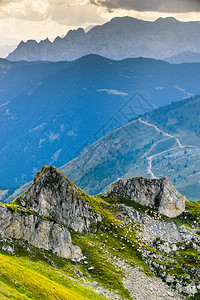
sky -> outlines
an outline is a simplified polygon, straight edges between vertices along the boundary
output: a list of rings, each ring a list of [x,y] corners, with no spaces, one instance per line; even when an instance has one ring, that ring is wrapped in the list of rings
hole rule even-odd
[[[91,25],[102,24],[117,16],[130,16],[145,20],[153,21],[160,17],[165,17],[172,16],[181,21],[200,21],[200,0],[139,0],[0,0],[0,46],[5,45],[17,45],[21,40],[25,41],[29,39],[34,39],[38,41],[48,38],[52,40],[57,36],[63,36],[71,29],[76,29],[80,27],[86,28]]]

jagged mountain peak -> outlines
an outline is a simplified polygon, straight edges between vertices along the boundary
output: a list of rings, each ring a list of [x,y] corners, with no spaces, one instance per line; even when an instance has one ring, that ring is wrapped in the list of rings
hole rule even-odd
[[[44,217],[54,219],[65,226],[79,232],[89,231],[92,224],[102,220],[99,214],[95,213],[89,203],[89,196],[71,182],[53,166],[45,166],[35,175],[33,183],[26,192],[16,199],[15,203],[27,209]]]
[[[67,38],[74,38],[74,37],[78,38],[83,35],[85,34],[85,32],[83,28],[79,28],[74,30],[69,30],[67,34],[64,38],[64,39]]]
[[[89,202],[89,196],[73,184],[53,166],[45,166],[35,176],[32,184],[27,191],[10,204],[6,205],[0,205],[0,240],[10,239],[19,240],[41,249],[48,250],[61,257],[79,260],[83,257],[81,249],[77,246],[73,244],[69,230],[70,229],[80,233],[94,231],[98,222],[102,221],[101,215],[95,212]]]
[[[199,22],[181,22],[172,17],[166,18],[160,18],[155,21],[146,21],[129,17],[117,17],[104,24],[93,27],[89,32],[85,32],[83,28],[79,28],[76,30],[70,30],[64,38],[56,38],[53,43],[45,43],[46,47],[42,44],[35,49],[36,45],[27,43],[24,47],[18,46],[16,50],[9,54],[8,58],[15,61],[22,60],[29,60],[33,61],[44,60],[56,61],[63,60],[71,61],[87,54],[94,53],[114,59],[120,60],[129,57],[138,57],[140,56],[156,58],[168,57],[185,50],[196,51],[199,49],[199,41],[194,33],[199,31]],[[177,34],[184,32],[184,38],[177,42]],[[164,35],[166,38],[162,39]]]
[[[39,44],[39,45],[42,44],[44,45],[51,44],[53,43],[48,39],[50,38],[46,38],[46,39],[40,41]]]
[[[117,198],[122,197],[139,203],[143,205],[148,206],[157,210],[162,214],[172,218],[176,217],[183,213],[185,209],[185,203],[186,199],[184,195],[180,194],[176,189],[171,181],[169,181],[167,177],[163,177],[158,179],[148,179],[141,177],[136,177],[129,179],[119,179],[112,185],[110,190],[102,194],[103,197],[115,197]]]
[[[47,184],[51,182],[53,184],[61,180],[65,181],[69,183],[71,182],[58,170],[58,169],[51,165],[47,166],[43,166],[43,168],[36,173],[34,177],[33,182],[34,183],[38,180],[40,179],[44,181],[44,185],[46,181],[46,185]]]

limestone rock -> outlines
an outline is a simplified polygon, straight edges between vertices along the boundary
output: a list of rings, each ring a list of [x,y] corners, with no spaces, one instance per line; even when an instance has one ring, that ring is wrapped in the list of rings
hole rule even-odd
[[[93,211],[92,207],[87,202],[89,196],[73,184],[54,167],[50,166],[44,168],[36,174],[33,183],[30,187],[23,195],[16,199],[14,203],[9,206],[0,206],[0,240],[5,241],[6,239],[19,240],[38,248],[51,251],[58,256],[75,260],[80,260],[83,256],[80,248],[72,243],[71,235],[68,229],[72,229],[80,233],[95,230],[95,225],[102,220],[101,215]]]
[[[31,214],[25,213],[20,213],[16,211],[12,211],[5,207],[0,207],[0,239],[3,240],[7,239],[20,240],[40,249],[51,251],[58,256],[65,258],[80,260],[83,256],[80,248],[72,243],[70,232],[65,228],[61,226],[54,222],[41,219],[41,218]]]
[[[122,197],[134,201],[138,203],[158,210],[162,214],[172,218],[179,216],[185,209],[185,203],[186,199],[185,196],[179,193],[171,182],[165,177],[158,179],[147,179],[140,177],[135,177],[135,178],[124,180],[120,179],[113,184],[110,190],[102,194],[103,197],[114,197],[112,198]]]
[[[86,203],[85,199],[87,199],[88,195],[82,191],[72,183],[62,174],[55,168],[51,166],[45,167],[39,172],[36,175],[33,183],[27,191],[21,196],[17,200],[18,204],[42,216],[54,219],[69,228],[81,233],[85,231],[90,231],[91,225],[96,224],[102,220],[102,218],[100,214],[95,213],[90,205]]]

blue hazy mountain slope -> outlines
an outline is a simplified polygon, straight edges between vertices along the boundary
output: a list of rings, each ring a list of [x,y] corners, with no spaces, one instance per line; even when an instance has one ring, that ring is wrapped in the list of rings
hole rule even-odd
[[[35,86],[35,87],[40,84],[40,80],[48,75],[49,76],[54,74],[67,67],[68,63],[66,62],[62,62],[54,64],[47,62],[35,62],[31,63],[23,62],[11,62],[5,59],[0,59],[0,105],[7,102],[24,93],[30,93],[31,89]]]
[[[75,159],[62,167],[61,171],[72,180],[88,192],[96,194],[100,192],[119,177],[122,178],[130,178],[134,176],[157,177],[167,176],[186,197],[191,200],[199,200],[200,193],[200,98],[198,96],[193,98],[180,101],[158,109],[139,118],[133,120],[126,125],[112,132],[86,149]]]
[[[160,177],[167,175],[180,191],[186,195],[189,200],[198,200],[200,193],[200,125],[200,96],[175,102],[170,105],[160,108],[152,112],[147,113],[140,118],[139,116],[117,130],[111,132],[96,142],[85,149],[78,157],[61,167],[60,169],[64,174],[91,194],[96,194],[107,188],[110,183],[119,177],[124,178],[129,178],[133,176]],[[11,201],[23,193],[31,183],[28,183],[18,189],[2,190],[0,192],[1,201]],[[133,107],[134,103],[129,104]]]
[[[3,90],[0,111],[0,186],[7,187],[19,186],[30,180],[36,171],[46,164],[53,164],[58,168],[80,154],[83,149],[110,131],[128,122],[127,116],[121,113],[121,109],[126,106],[131,96],[138,91],[147,99],[147,109],[165,105],[191,94],[198,94],[200,83],[200,64],[172,65],[162,61],[142,58],[119,61],[115,61],[94,55],[90,55],[73,62],[45,63],[33,63],[21,62],[15,63],[3,62],[12,66],[7,69],[1,69],[2,75],[0,82],[0,90]],[[140,114],[146,112],[141,108]],[[5,82],[9,88],[5,89]]]

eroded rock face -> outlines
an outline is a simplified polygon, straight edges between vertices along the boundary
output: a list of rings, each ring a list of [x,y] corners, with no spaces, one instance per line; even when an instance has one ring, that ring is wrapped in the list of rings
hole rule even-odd
[[[19,240],[38,248],[51,251],[58,256],[75,260],[80,260],[83,256],[80,248],[72,243],[71,235],[68,229],[72,229],[77,232],[89,232],[95,230],[97,223],[102,220],[101,215],[93,211],[92,207],[88,203],[89,196],[74,185],[55,168],[51,166],[42,169],[35,177],[33,183],[30,188],[11,205],[5,206],[0,206],[0,241],[6,241],[6,239]]]
[[[18,204],[44,217],[52,218],[56,220],[69,228],[81,233],[85,231],[90,231],[91,226],[96,224],[102,220],[101,215],[96,213],[92,210],[91,206],[86,203],[88,195],[82,191],[73,184],[63,175],[56,169],[51,166],[49,167],[45,167],[35,176],[34,181],[32,185],[23,195],[18,198]]]
[[[140,177],[135,177],[135,178],[124,180],[120,179],[113,184],[110,190],[102,194],[103,197],[114,197],[112,198],[122,197],[136,202],[143,205],[151,207],[158,210],[162,214],[172,218],[179,216],[185,209],[185,203],[186,199],[185,196],[179,193],[171,182],[165,177],[158,179],[147,179]]]
[[[23,241],[37,248],[47,250],[52,252],[58,256],[65,258],[71,259],[80,260],[83,256],[81,249],[77,246],[72,243],[70,232],[65,228],[57,224],[57,223],[41,219],[40,217],[26,213],[25,211],[20,213],[16,211],[11,211],[5,207],[0,207],[0,239],[4,240],[7,239],[14,239]]]

